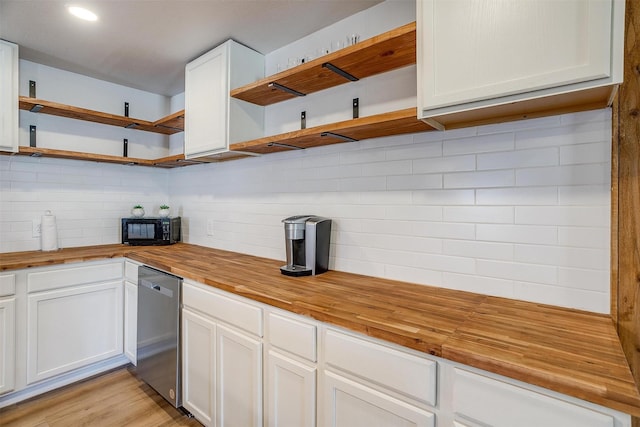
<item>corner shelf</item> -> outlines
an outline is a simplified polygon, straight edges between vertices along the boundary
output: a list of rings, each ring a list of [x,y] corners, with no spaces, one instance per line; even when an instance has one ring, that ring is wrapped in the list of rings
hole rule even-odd
[[[328,63],[359,79],[386,72],[416,63],[416,23],[413,22],[316,59],[309,62],[267,77],[250,84],[231,90],[230,95],[235,98],[263,106],[269,105],[297,97],[297,95],[272,87],[270,83],[275,83],[306,95],[349,82],[346,78],[323,66],[323,64]]]
[[[130,128],[138,130],[169,135],[183,131],[184,125],[184,110],[178,112],[154,122],[106,113],[67,105],[35,98],[19,96],[19,108],[23,110],[92,122],[126,128]]]
[[[321,146],[358,140],[402,134],[436,130],[435,128],[418,119],[416,107],[407,109],[344,121],[314,127],[248,141],[231,144],[230,150],[262,154]]]

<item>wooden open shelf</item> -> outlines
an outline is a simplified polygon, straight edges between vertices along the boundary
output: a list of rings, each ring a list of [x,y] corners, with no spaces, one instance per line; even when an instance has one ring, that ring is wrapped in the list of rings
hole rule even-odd
[[[178,112],[157,121],[153,122],[86,109],[67,105],[35,98],[19,96],[19,109],[28,111],[35,110],[39,113],[52,115],[86,121],[121,127],[125,128],[129,127],[133,129],[162,134],[169,135],[182,131],[184,127],[184,111]]]
[[[435,130],[435,128],[418,119],[416,108],[407,109],[344,121],[314,127],[248,141],[231,144],[230,150],[264,154],[283,151],[308,148],[346,142],[347,140],[332,135],[322,136],[323,133],[327,132],[358,140],[402,134]]]
[[[267,77],[253,83],[231,90],[230,95],[235,98],[263,106],[274,104],[297,96],[269,86],[273,82],[304,94],[308,94],[350,82],[347,79],[322,66],[327,62],[360,79],[389,71],[416,63],[416,23],[413,22],[316,59],[309,62]]]
[[[185,160],[184,155],[182,154],[155,159],[147,159],[107,155],[73,151],[24,146],[20,146],[18,153],[4,152],[0,151],[1,155],[19,155],[37,157],[45,157],[92,161],[107,163],[156,167],[172,168],[186,166],[198,163],[202,163],[205,161],[193,160]]]

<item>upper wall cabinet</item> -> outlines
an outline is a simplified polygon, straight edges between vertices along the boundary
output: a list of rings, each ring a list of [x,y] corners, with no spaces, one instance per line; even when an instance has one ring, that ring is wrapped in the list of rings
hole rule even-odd
[[[0,151],[18,152],[18,131],[19,127],[18,110],[18,45],[11,43],[0,39]]]
[[[572,102],[583,104],[609,103],[612,91],[622,80],[624,13],[624,0],[575,0],[553,1],[499,0],[417,0],[417,13],[418,114],[420,118],[434,120],[445,127],[464,121],[468,124],[475,119],[488,118],[487,108],[504,106],[493,110],[492,115],[515,115],[514,119],[527,117],[527,109],[517,105],[510,110],[506,105],[524,101],[546,98],[544,103],[530,103],[528,108],[533,115],[539,110],[556,106],[559,113]]]
[[[187,64],[185,71],[185,155],[187,159],[213,155],[226,156],[229,150],[229,143],[254,139],[263,136],[264,122],[264,108],[229,96],[230,89],[264,78],[264,58],[261,54],[234,41],[230,40]]]

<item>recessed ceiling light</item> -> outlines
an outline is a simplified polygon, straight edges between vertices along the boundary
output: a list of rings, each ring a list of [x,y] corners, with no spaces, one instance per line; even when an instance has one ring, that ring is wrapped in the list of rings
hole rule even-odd
[[[96,21],[98,18],[96,14],[87,9],[81,7],[75,6],[69,6],[68,11],[73,15],[81,19],[89,21]]]

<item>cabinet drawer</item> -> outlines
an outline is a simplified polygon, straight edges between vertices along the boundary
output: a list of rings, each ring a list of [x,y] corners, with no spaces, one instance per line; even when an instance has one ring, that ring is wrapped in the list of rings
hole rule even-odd
[[[324,342],[326,363],[338,369],[352,374],[395,392],[432,406],[436,404],[436,384],[437,366],[436,362],[418,357],[389,347],[364,340],[332,330],[327,330]]]
[[[615,427],[615,421],[612,416],[529,390],[491,378],[461,369],[455,367],[454,371],[452,407],[456,415],[480,423],[497,427],[507,427],[511,426],[528,427],[551,426],[576,427]]]
[[[263,333],[262,320],[262,309],[258,307],[242,301],[219,294],[214,288],[204,289],[200,287],[205,285],[196,285],[185,281],[183,285],[183,305],[193,308],[212,317],[223,321],[231,325],[262,338]]]
[[[92,265],[84,263],[74,267],[66,267],[54,269],[50,268],[42,271],[28,273],[27,278],[27,290],[29,293],[91,283],[122,279],[123,275],[123,265],[122,261],[97,264]]]
[[[15,274],[0,275],[0,297],[4,296],[13,295],[15,294]]]
[[[317,354],[316,343],[317,329],[315,325],[302,322],[288,316],[284,316],[270,312],[269,317],[269,341],[273,346],[301,357],[313,362],[317,362]]]
[[[138,282],[138,264],[130,261],[125,261],[124,275],[126,280],[135,284],[139,283]]]

